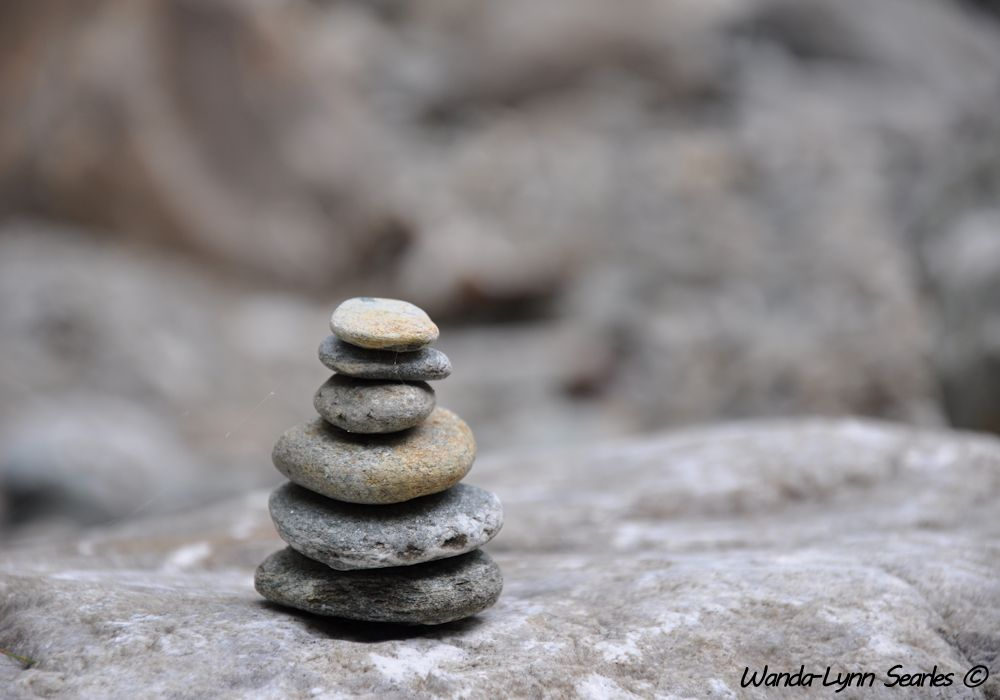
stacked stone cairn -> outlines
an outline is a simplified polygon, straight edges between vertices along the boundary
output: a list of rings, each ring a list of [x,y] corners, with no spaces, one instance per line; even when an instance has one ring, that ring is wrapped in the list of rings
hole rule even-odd
[[[256,571],[255,588],[269,601],[318,614],[365,621],[410,624],[440,624],[471,616],[496,603],[502,589],[500,568],[479,548],[495,536],[502,526],[502,507],[495,494],[460,482],[472,467],[476,448],[471,430],[456,414],[436,406],[434,390],[425,382],[447,378],[451,371],[450,360],[429,345],[438,338],[438,328],[420,308],[399,300],[360,297],[347,300],[334,311],[330,324],[334,334],[320,343],[319,360],[336,372],[317,392],[313,401],[320,418],[286,431],[275,444],[272,457],[276,468],[290,480],[271,494],[268,508],[277,530],[288,547],[269,556]]]

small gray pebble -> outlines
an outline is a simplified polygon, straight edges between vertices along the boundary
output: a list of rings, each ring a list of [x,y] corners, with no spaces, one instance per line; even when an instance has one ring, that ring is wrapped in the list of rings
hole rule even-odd
[[[410,566],[371,570],[338,571],[287,548],[271,555],[257,568],[254,587],[265,598],[275,603],[322,615],[374,622],[434,625],[469,617],[493,605],[501,593],[503,583],[500,569],[481,549],[455,557]]]
[[[337,374],[321,386],[314,397],[314,407],[323,418],[332,424],[348,432],[369,434],[398,432],[415,426],[427,418],[435,407],[435,392],[426,382],[411,382],[359,379]]]
[[[459,555],[474,550],[492,539],[502,527],[503,513],[499,498],[489,491],[466,484],[459,484],[443,492],[393,505],[360,505],[331,500],[288,482],[273,492],[269,500],[270,514],[280,536],[293,548],[306,556],[339,570],[367,569],[410,565]]]
[[[452,369],[449,358],[442,352],[432,347],[427,347],[413,352],[401,352],[365,349],[347,343],[339,339],[334,335],[329,335],[321,342],[318,352],[320,361],[329,368],[341,374],[358,378],[413,381],[425,381],[440,380],[450,376]]]

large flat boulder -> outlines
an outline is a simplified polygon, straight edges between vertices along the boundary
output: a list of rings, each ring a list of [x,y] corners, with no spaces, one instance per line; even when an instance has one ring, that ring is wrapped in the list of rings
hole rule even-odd
[[[498,492],[505,504],[507,525],[487,549],[505,571],[506,589],[497,606],[469,621],[425,629],[369,626],[295,613],[267,604],[251,589],[253,567],[281,544],[267,519],[265,492],[255,492],[206,510],[98,530],[58,544],[21,544],[0,554],[0,647],[13,656],[0,657],[0,677],[7,697],[346,697],[763,697],[769,688],[740,688],[744,668],[790,671],[874,672],[879,678],[863,697],[899,697],[902,690],[881,685],[888,671],[955,673],[948,697],[997,697],[1000,685],[994,677],[975,690],[961,684],[967,670],[982,663],[1000,676],[1000,520],[1000,441],[990,438],[848,420],[741,424],[676,433],[583,451],[487,456],[476,465],[470,480]],[[813,693],[833,693],[814,682]],[[915,697],[931,690],[911,687]]]

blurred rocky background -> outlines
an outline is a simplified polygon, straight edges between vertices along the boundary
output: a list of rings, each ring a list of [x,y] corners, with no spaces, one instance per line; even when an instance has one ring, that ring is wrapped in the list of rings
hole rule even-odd
[[[915,423],[1000,432],[1000,11],[995,3],[946,0],[509,0],[505,2],[348,0],[8,0],[0,6],[0,482],[5,532],[24,536],[178,509],[278,480],[268,456],[279,431],[312,416],[311,395],[328,374],[315,357],[330,311],[344,297],[365,294],[406,298],[438,319],[456,373],[438,386],[439,401],[467,418],[484,452],[544,450],[683,425],[751,417],[854,414]]]

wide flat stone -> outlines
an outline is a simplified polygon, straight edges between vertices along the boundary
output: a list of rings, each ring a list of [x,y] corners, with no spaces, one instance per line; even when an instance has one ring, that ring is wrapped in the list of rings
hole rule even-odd
[[[348,433],[320,419],[291,428],[280,436],[273,449],[272,460],[277,469],[290,480],[310,490],[335,499],[355,503],[380,504],[400,502],[442,491],[458,483],[470,470],[475,457],[476,445],[470,428],[451,411],[437,407],[423,423],[407,431],[381,435]]]
[[[449,358],[442,352],[432,347],[426,347],[416,351],[404,352],[373,350],[358,347],[345,342],[333,335],[329,335],[321,342],[318,352],[320,361],[329,368],[341,374],[359,378],[374,379],[421,381],[442,380],[451,374],[452,368]]]
[[[267,603],[252,589],[254,569],[281,545],[267,510],[267,490],[175,516],[120,523],[59,541],[6,543],[0,549],[0,648],[32,660],[31,668],[0,654],[0,693],[4,698],[263,697],[288,698],[359,696],[398,699],[448,697],[801,697],[803,689],[740,688],[745,667],[777,671],[870,670],[880,677],[873,687],[833,694],[834,688],[811,687],[809,697],[924,698],[936,690],[882,686],[886,671],[899,663],[909,672],[955,673],[955,683],[938,694],[947,698],[998,698],[997,632],[1000,628],[1000,439],[948,431],[925,431],[870,421],[815,420],[750,423],[690,430],[564,451],[494,453],[477,460],[477,483],[500,494],[505,510],[505,528],[485,547],[505,575],[504,590],[496,605],[468,620],[433,628],[390,626],[319,617]],[[991,678],[977,690],[961,686],[963,675],[976,663],[990,666]]]
[[[471,485],[459,484],[443,492],[392,505],[358,505],[330,499],[293,484],[285,484],[272,493],[269,500],[269,511],[278,533],[292,548],[306,556],[339,570],[405,566],[458,555],[478,548],[494,537],[502,528],[503,512],[499,498],[493,493]]]
[[[424,311],[411,303],[394,299],[367,297],[355,297],[340,304],[331,316],[330,327],[334,334],[343,341],[363,348],[402,351],[414,351],[432,343],[438,338],[439,330]]]
[[[436,404],[434,389],[424,382],[406,382],[387,380],[370,380],[334,375],[318,389],[314,397],[314,407],[325,420],[348,432],[372,434],[397,432],[416,426],[429,416]]]
[[[479,550],[455,557],[410,566],[373,570],[338,571],[307,558],[289,547],[269,556],[257,569],[254,582],[256,590],[270,601],[316,614],[372,622],[431,625],[441,624],[469,617],[493,605],[500,596],[503,584],[500,570],[487,554]]]

